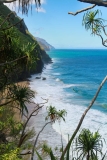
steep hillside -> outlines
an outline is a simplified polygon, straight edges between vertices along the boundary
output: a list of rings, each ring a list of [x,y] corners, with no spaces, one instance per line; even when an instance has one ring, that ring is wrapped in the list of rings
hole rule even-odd
[[[33,73],[37,73],[42,72],[42,70],[44,66],[44,64],[46,64],[51,63],[51,59],[46,53],[40,46],[34,37],[30,34],[26,25],[23,20],[20,25],[20,23],[17,22],[19,22],[21,20],[20,17],[17,16],[15,12],[13,12],[15,13],[11,15],[10,21],[9,23],[13,24],[19,23],[17,25],[14,26],[17,27],[17,33],[20,38],[20,44],[25,45],[29,43],[36,43],[36,46],[34,50],[35,54],[36,57],[38,55],[37,61],[35,65],[35,68],[31,69],[30,73],[32,74]],[[11,12],[11,10],[6,6],[0,3],[0,15],[3,19],[7,17],[7,14],[8,16]],[[23,79],[23,76],[22,77]]]
[[[36,37],[36,39],[41,47],[46,51],[48,51],[54,49],[55,49],[55,48],[43,39],[38,37]]]

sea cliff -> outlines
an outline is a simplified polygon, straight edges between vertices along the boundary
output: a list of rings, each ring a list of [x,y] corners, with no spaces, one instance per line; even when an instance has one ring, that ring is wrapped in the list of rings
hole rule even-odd
[[[19,80],[27,79],[25,78],[28,77],[32,74],[39,73],[41,73],[43,69],[45,64],[48,64],[52,62],[51,58],[49,56],[45,51],[39,44],[36,39],[29,31],[24,21],[25,20],[21,21],[21,19],[21,18],[17,16],[18,15],[14,12],[11,16],[9,23],[13,24],[16,29],[17,27],[17,32],[20,38],[20,43],[25,45],[29,43],[35,43],[36,45],[34,49],[35,57],[37,57],[37,59],[35,63],[35,67],[31,68],[31,70],[29,71],[25,69],[24,68],[21,75],[19,75]],[[11,12],[11,10],[6,6],[2,3],[0,3],[0,17],[4,18],[3,19],[7,17]],[[20,21],[22,22],[20,23],[18,23]]]

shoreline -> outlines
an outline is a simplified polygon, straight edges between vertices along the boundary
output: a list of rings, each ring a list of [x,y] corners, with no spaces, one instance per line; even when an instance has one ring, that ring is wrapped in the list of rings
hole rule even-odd
[[[64,65],[63,60],[65,60],[63,56],[62,61],[56,59],[56,62],[52,65],[48,65],[41,75],[46,77],[46,81],[39,80],[34,78],[38,75],[36,75],[32,76],[32,80],[30,83],[31,88],[38,91],[38,95],[36,99],[35,97],[35,101],[41,102],[40,100],[41,96],[43,99],[48,98],[50,102],[49,103],[54,106],[58,107],[58,109],[62,109],[62,108],[66,109],[68,113],[67,112],[66,124],[62,125],[62,129],[61,129],[64,136],[66,136],[68,132],[71,135],[79,121],[83,113],[87,106],[90,101],[90,96],[95,94],[94,93],[94,92],[98,86],[94,78],[90,80],[84,79],[84,72],[80,73],[82,69],[84,71],[85,67],[78,71],[77,69],[76,75],[74,71],[71,77],[68,71],[66,76],[66,74],[65,74],[67,70],[67,68],[63,68],[66,69],[65,71],[59,69]],[[107,139],[106,128],[107,124],[106,122],[107,118],[105,112],[102,111],[102,105],[101,101],[96,101],[96,102],[85,118],[84,122],[82,124],[81,129],[84,128],[89,128],[91,132],[94,132],[99,129],[99,133],[104,137]],[[89,56],[88,59],[85,59],[84,64],[84,66],[86,66],[89,59],[90,57],[90,60],[93,60],[91,56]],[[71,72],[73,68],[74,70],[76,65],[76,64],[71,61],[69,62],[72,62],[72,65]],[[81,56],[77,59],[76,55],[74,58],[74,62],[78,62],[77,60],[81,58],[83,59]],[[77,76],[80,75],[81,79],[80,78],[75,81],[75,77],[79,77]],[[93,76],[92,72],[88,71],[87,74],[89,73],[91,74],[88,75]],[[74,92],[75,88],[76,90],[81,92]],[[68,80],[72,78],[72,82]],[[57,125],[55,129],[60,126]],[[88,92],[88,88],[89,86],[90,88]],[[97,67],[97,65],[99,64],[95,63]],[[44,114],[44,112],[42,111],[43,112],[42,117]],[[71,59],[72,61],[72,57],[71,55]],[[93,65],[92,68],[90,69],[93,69]],[[101,78],[97,79],[100,80]],[[35,122],[37,123],[36,119]],[[88,58],[86,57],[85,57],[83,58]],[[43,135],[42,135],[42,136],[46,137]],[[102,59],[103,61],[103,56]],[[103,67],[102,70],[104,69]],[[45,120],[45,115],[44,118]],[[100,116],[100,121],[99,119]]]
[[[60,149],[62,145],[61,142],[61,135],[53,128],[51,123],[47,125],[44,129],[40,135],[38,139],[37,145],[40,145],[42,142],[42,145],[44,141],[45,142],[52,148],[53,151],[56,147],[58,147],[60,151]],[[30,125],[35,128],[36,133],[38,134],[38,133],[46,123],[45,119],[46,115],[47,117],[46,108],[48,104],[44,104],[44,106],[39,112],[37,116],[31,118],[30,123],[29,121],[29,125]],[[38,102],[38,98],[36,99],[36,95],[37,97],[38,95],[37,91],[36,93],[35,100],[33,101],[36,105],[36,100],[37,100],[37,104]],[[31,78],[30,80],[29,86],[32,90],[32,86],[31,88],[30,86],[32,82]],[[40,96],[39,98],[41,98],[41,103],[43,103],[44,102],[42,98]],[[64,146],[66,144],[65,140],[63,139]],[[31,108],[30,108],[31,110],[34,105],[35,104],[33,104]],[[35,81],[37,80],[38,83],[38,81],[36,78]],[[30,107],[30,103],[29,106],[27,107]],[[41,94],[40,91],[39,94]],[[35,77],[37,76],[36,74]],[[57,121],[56,123],[58,123]],[[39,100],[40,102],[40,99]]]
[[[56,131],[55,130],[52,126],[52,124],[48,124],[44,129],[40,135],[38,139],[37,146],[39,146],[44,143],[46,143],[52,148],[53,152],[55,148],[58,147],[60,151],[61,145],[62,147],[61,140],[61,135]],[[31,117],[31,118],[28,124],[27,128],[34,128],[34,129],[36,133],[37,136],[38,133],[42,128],[45,124],[46,123],[45,119],[46,115],[46,105],[44,105],[44,106],[39,112],[37,116],[35,116]],[[30,85],[30,84],[32,81],[31,79],[27,81],[18,82],[19,85],[29,86],[32,89]],[[33,100],[34,103],[28,104],[27,105],[29,112],[30,113],[33,109],[35,106],[36,102]],[[19,115],[19,111],[16,110],[16,114],[15,117],[17,120],[21,120],[21,117]],[[36,99],[36,94],[39,94],[35,92],[35,97]],[[65,140],[63,140],[64,145],[65,144]],[[35,140],[34,136],[33,139],[34,140]],[[29,159],[28,156],[27,159]],[[42,102],[42,99],[41,100]]]

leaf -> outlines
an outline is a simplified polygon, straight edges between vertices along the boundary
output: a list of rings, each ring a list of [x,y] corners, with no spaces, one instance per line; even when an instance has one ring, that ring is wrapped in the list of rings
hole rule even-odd
[[[39,153],[38,153],[36,149],[36,153],[39,159],[39,160],[43,160]]]
[[[52,149],[50,153],[51,160],[56,160],[55,156],[53,154]]]

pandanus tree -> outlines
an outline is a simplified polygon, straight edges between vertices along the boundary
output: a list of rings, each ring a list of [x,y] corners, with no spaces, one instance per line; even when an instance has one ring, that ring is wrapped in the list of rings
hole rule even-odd
[[[101,31],[99,30],[101,25],[103,25],[103,21],[105,21],[101,18],[95,16],[99,16],[97,15],[101,12],[98,10],[94,10],[96,11],[88,11],[84,14],[83,19],[83,25],[84,25],[86,30],[91,30],[93,34],[94,30],[94,27],[95,29],[97,25],[99,28],[97,28],[96,32],[99,31],[97,32]]]
[[[84,14],[83,19],[83,23],[82,23],[85,27],[86,30],[91,30],[91,34],[99,36],[101,38],[102,44],[103,46],[107,47],[107,43],[106,45],[107,42],[107,39],[104,39],[102,35],[105,34],[103,35],[107,36],[106,29],[107,25],[104,25],[105,20],[101,18],[98,17],[98,14],[101,12],[98,10],[94,10],[96,11],[86,11],[88,12]]]
[[[53,122],[57,121],[55,120],[60,120],[62,118],[65,122],[65,118],[64,118],[67,113],[66,110],[62,109],[64,110],[61,110],[57,111],[55,107],[51,106],[50,106],[46,108],[48,109],[47,110],[48,114],[46,118],[47,121],[49,119]]]
[[[19,79],[20,75],[23,75],[26,71],[30,72],[31,68],[35,66],[37,58],[38,52],[36,55],[35,46],[36,48],[36,43],[25,41],[23,41],[24,38],[20,34],[19,30],[15,27],[17,24],[21,24],[22,20],[18,20],[20,21],[12,23],[12,18],[14,22],[15,17],[13,12],[10,12],[5,18],[1,13],[0,18],[0,159],[3,160],[9,159],[13,160],[17,160],[22,159],[20,153],[21,155],[22,148],[28,148],[29,139],[30,137],[33,132],[32,128],[30,131],[26,129],[29,119],[39,110],[39,106],[35,104],[35,110],[29,115],[28,111],[27,106],[28,103],[32,103],[32,99],[33,99],[35,94],[30,88],[25,85],[20,85],[16,83]],[[18,120],[15,117],[15,113],[19,111],[20,109],[19,116],[20,116]],[[21,120],[19,123],[19,120],[22,115],[25,117],[25,121],[21,122]],[[14,153],[14,157],[13,157],[13,153]],[[22,39],[22,44],[21,42]]]
[[[80,160],[81,158],[81,160],[83,159],[90,160],[94,159],[92,160],[98,160],[98,153],[102,154],[103,142],[103,140],[101,136],[98,131],[94,133],[93,133],[88,129],[82,129],[82,130],[79,135],[76,139],[76,144],[75,149],[77,153],[78,157],[77,159]]]

